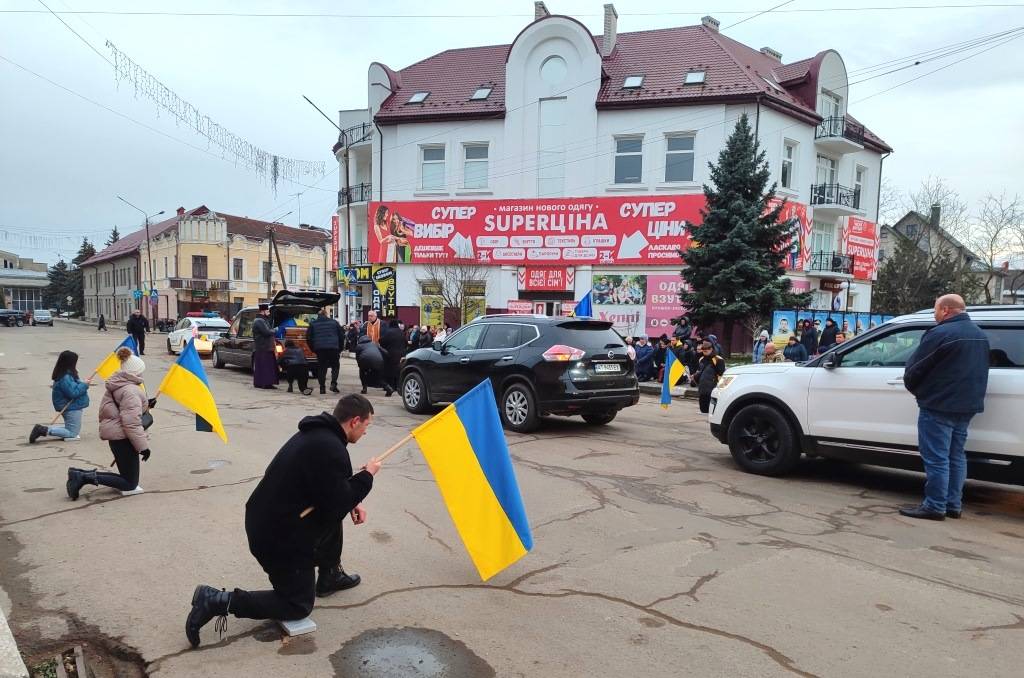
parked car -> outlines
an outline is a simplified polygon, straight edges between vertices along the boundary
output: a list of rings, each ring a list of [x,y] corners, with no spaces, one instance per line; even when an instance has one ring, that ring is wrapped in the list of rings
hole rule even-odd
[[[634,364],[621,337],[613,330],[610,322],[586,319],[502,314],[480,317],[428,348],[416,349],[403,359],[399,383],[404,406],[411,413],[426,413],[435,405],[456,400],[484,379],[491,379],[503,423],[510,430],[525,432],[535,429],[542,415],[581,415],[589,424],[602,425],[611,422],[620,410],[638,403],[639,393]]]
[[[0,324],[10,327],[20,327],[24,325],[24,316],[22,311],[11,309],[0,309]]]
[[[32,325],[46,325],[53,326],[53,318],[48,310],[40,309],[35,309],[32,314]]]
[[[185,317],[170,329],[166,340],[167,352],[171,355],[182,352],[190,339],[194,339],[194,345],[199,355],[208,355],[212,353],[215,340],[228,333],[230,326],[228,322],[218,317]]]
[[[340,295],[336,293],[281,290],[277,293],[270,304],[270,322],[275,331],[280,324],[293,317],[297,325],[284,328],[284,337],[276,340],[276,350],[278,357],[284,352],[284,340],[293,339],[303,350],[312,373],[316,373],[317,355],[310,350],[306,341],[307,328],[320,309],[338,302]],[[218,369],[230,364],[252,369],[252,348],[253,342],[252,325],[258,313],[258,307],[252,306],[241,309],[234,317],[226,335],[213,342],[213,366]]]
[[[728,369],[712,394],[709,419],[712,434],[729,448],[736,463],[746,472],[780,476],[794,469],[803,454],[916,470],[922,470],[918,449],[916,400],[903,386],[903,368],[927,329],[935,325],[932,309],[897,317],[805,363],[778,363],[743,366]],[[1024,308],[1012,306],[968,307],[968,313],[987,335],[990,343],[990,370],[984,412],[971,421],[967,443],[968,470],[970,477],[1024,485],[1024,346]]]

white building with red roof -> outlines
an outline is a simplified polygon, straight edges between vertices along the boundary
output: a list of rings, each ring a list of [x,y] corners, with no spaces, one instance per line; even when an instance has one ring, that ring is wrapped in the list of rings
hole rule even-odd
[[[681,264],[677,251],[689,246],[688,225],[698,221],[709,170],[741,115],[747,114],[766,155],[779,198],[787,199],[786,215],[800,219],[800,240],[794,244],[788,272],[797,290],[813,291],[815,308],[839,307],[868,312],[877,251],[877,207],[883,160],[893,149],[848,112],[849,82],[842,57],[832,49],[786,65],[776,50],[750,48],[722,34],[715,18],[705,16],[701,25],[618,33],[615,7],[605,4],[604,34],[594,35],[577,19],[552,14],[538,1],[535,18],[510,44],[449,49],[398,71],[376,62],[368,71],[368,110],[341,111],[343,132],[335,149],[341,168],[337,238],[340,268],[361,263],[396,268],[397,312],[407,322],[439,323],[427,307],[435,305],[437,266],[464,266],[480,272],[472,312],[516,310],[564,313],[589,290],[594,290],[595,315],[613,320],[622,333],[660,335],[680,309],[672,302]],[[352,306],[380,305],[380,293],[352,284]]]

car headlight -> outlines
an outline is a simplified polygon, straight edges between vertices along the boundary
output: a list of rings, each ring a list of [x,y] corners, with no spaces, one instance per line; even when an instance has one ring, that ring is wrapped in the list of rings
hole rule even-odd
[[[720,390],[725,390],[732,383],[737,379],[738,375],[725,375],[720,378],[717,384],[717,388]]]

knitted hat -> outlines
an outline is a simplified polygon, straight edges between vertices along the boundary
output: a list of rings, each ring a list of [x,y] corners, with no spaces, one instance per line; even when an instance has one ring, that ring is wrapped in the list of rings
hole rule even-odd
[[[133,354],[121,363],[121,370],[134,376],[141,377],[145,369],[145,363],[140,357]]]

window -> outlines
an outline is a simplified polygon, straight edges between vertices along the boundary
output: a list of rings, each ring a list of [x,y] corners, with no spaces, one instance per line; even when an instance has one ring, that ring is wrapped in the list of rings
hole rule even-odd
[[[795,185],[795,166],[797,154],[797,143],[792,141],[786,140],[784,143],[781,166],[781,187],[789,189],[793,189]]]
[[[289,284],[298,284],[298,266],[293,264],[288,264],[288,280]]]
[[[886,250],[884,249],[879,249],[878,254],[878,260],[879,262],[883,262],[885,260],[886,256]]]
[[[420,91],[414,93],[409,99],[407,103],[414,104],[423,103],[428,96],[429,96],[429,92]]]
[[[834,251],[834,238],[835,224],[814,220],[812,228],[811,249],[813,253],[826,252],[830,253]]]
[[[464,148],[464,174],[463,187],[473,189],[486,188],[488,183],[488,144],[466,144]]]
[[[918,233],[918,228],[916,224],[907,224],[905,227],[907,237],[916,237]]]
[[[640,183],[642,178],[642,161],[643,137],[621,137],[615,139],[614,184]]]
[[[492,349],[510,349],[520,346],[521,325],[497,323],[488,326],[488,330],[480,347],[481,350]]]
[[[471,97],[471,100],[484,100],[488,98],[492,91],[492,87],[488,86],[482,86],[477,88]]]
[[[540,76],[543,81],[550,85],[556,85],[562,82],[568,74],[568,68],[565,60],[561,57],[557,55],[553,55],[544,60],[540,69]]]
[[[1018,327],[982,327],[989,340],[990,348],[990,368],[1024,368],[1024,328]]]
[[[699,84],[703,84],[705,81],[705,71],[701,70],[702,71],[691,71],[686,73],[684,81],[684,85]]]
[[[475,350],[486,327],[484,324],[472,324],[464,327],[454,334],[450,339],[445,342],[445,346],[450,350]]]
[[[542,99],[539,103],[538,155],[537,170],[538,183],[537,187],[538,197],[561,197],[564,193],[565,159],[565,119],[566,99],[562,98]]]
[[[632,75],[626,77],[622,85],[623,89],[632,89],[641,87],[645,76],[639,75]]]
[[[421,190],[443,190],[445,186],[445,146],[423,146],[421,150]]]
[[[272,274],[272,266],[270,261],[262,261],[260,282],[266,282],[270,281]]]
[[[234,280],[242,280],[244,277],[244,260],[241,258],[233,258],[233,267],[232,276]]]
[[[842,115],[842,110],[841,97],[825,89],[822,88],[818,103],[818,112],[823,118],[827,119],[831,117],[838,117]]]
[[[836,160],[827,156],[817,155],[817,184],[836,184]]]
[[[312,267],[311,270],[312,287],[320,287],[320,269],[317,267]]]
[[[693,181],[694,167],[694,145],[695,139],[693,135],[668,135],[667,139],[665,169],[665,182],[688,182]]]
[[[842,368],[853,367],[902,367],[917,348],[924,333],[925,328],[908,328],[903,330],[890,333],[873,341],[863,344],[843,355],[840,364]]]
[[[866,181],[867,174],[867,170],[865,167],[857,165],[855,169],[854,180],[854,188],[855,192],[854,197],[854,209],[860,209],[861,199],[863,195],[863,188]]]
[[[251,312],[240,315],[239,318],[237,336],[242,337],[252,337],[252,328],[255,318],[255,314]]]
[[[207,256],[203,255],[192,255],[192,278],[207,279],[208,267]]]
[[[164,256],[163,260],[164,272],[164,277],[169,277],[169,269],[168,258]]]

